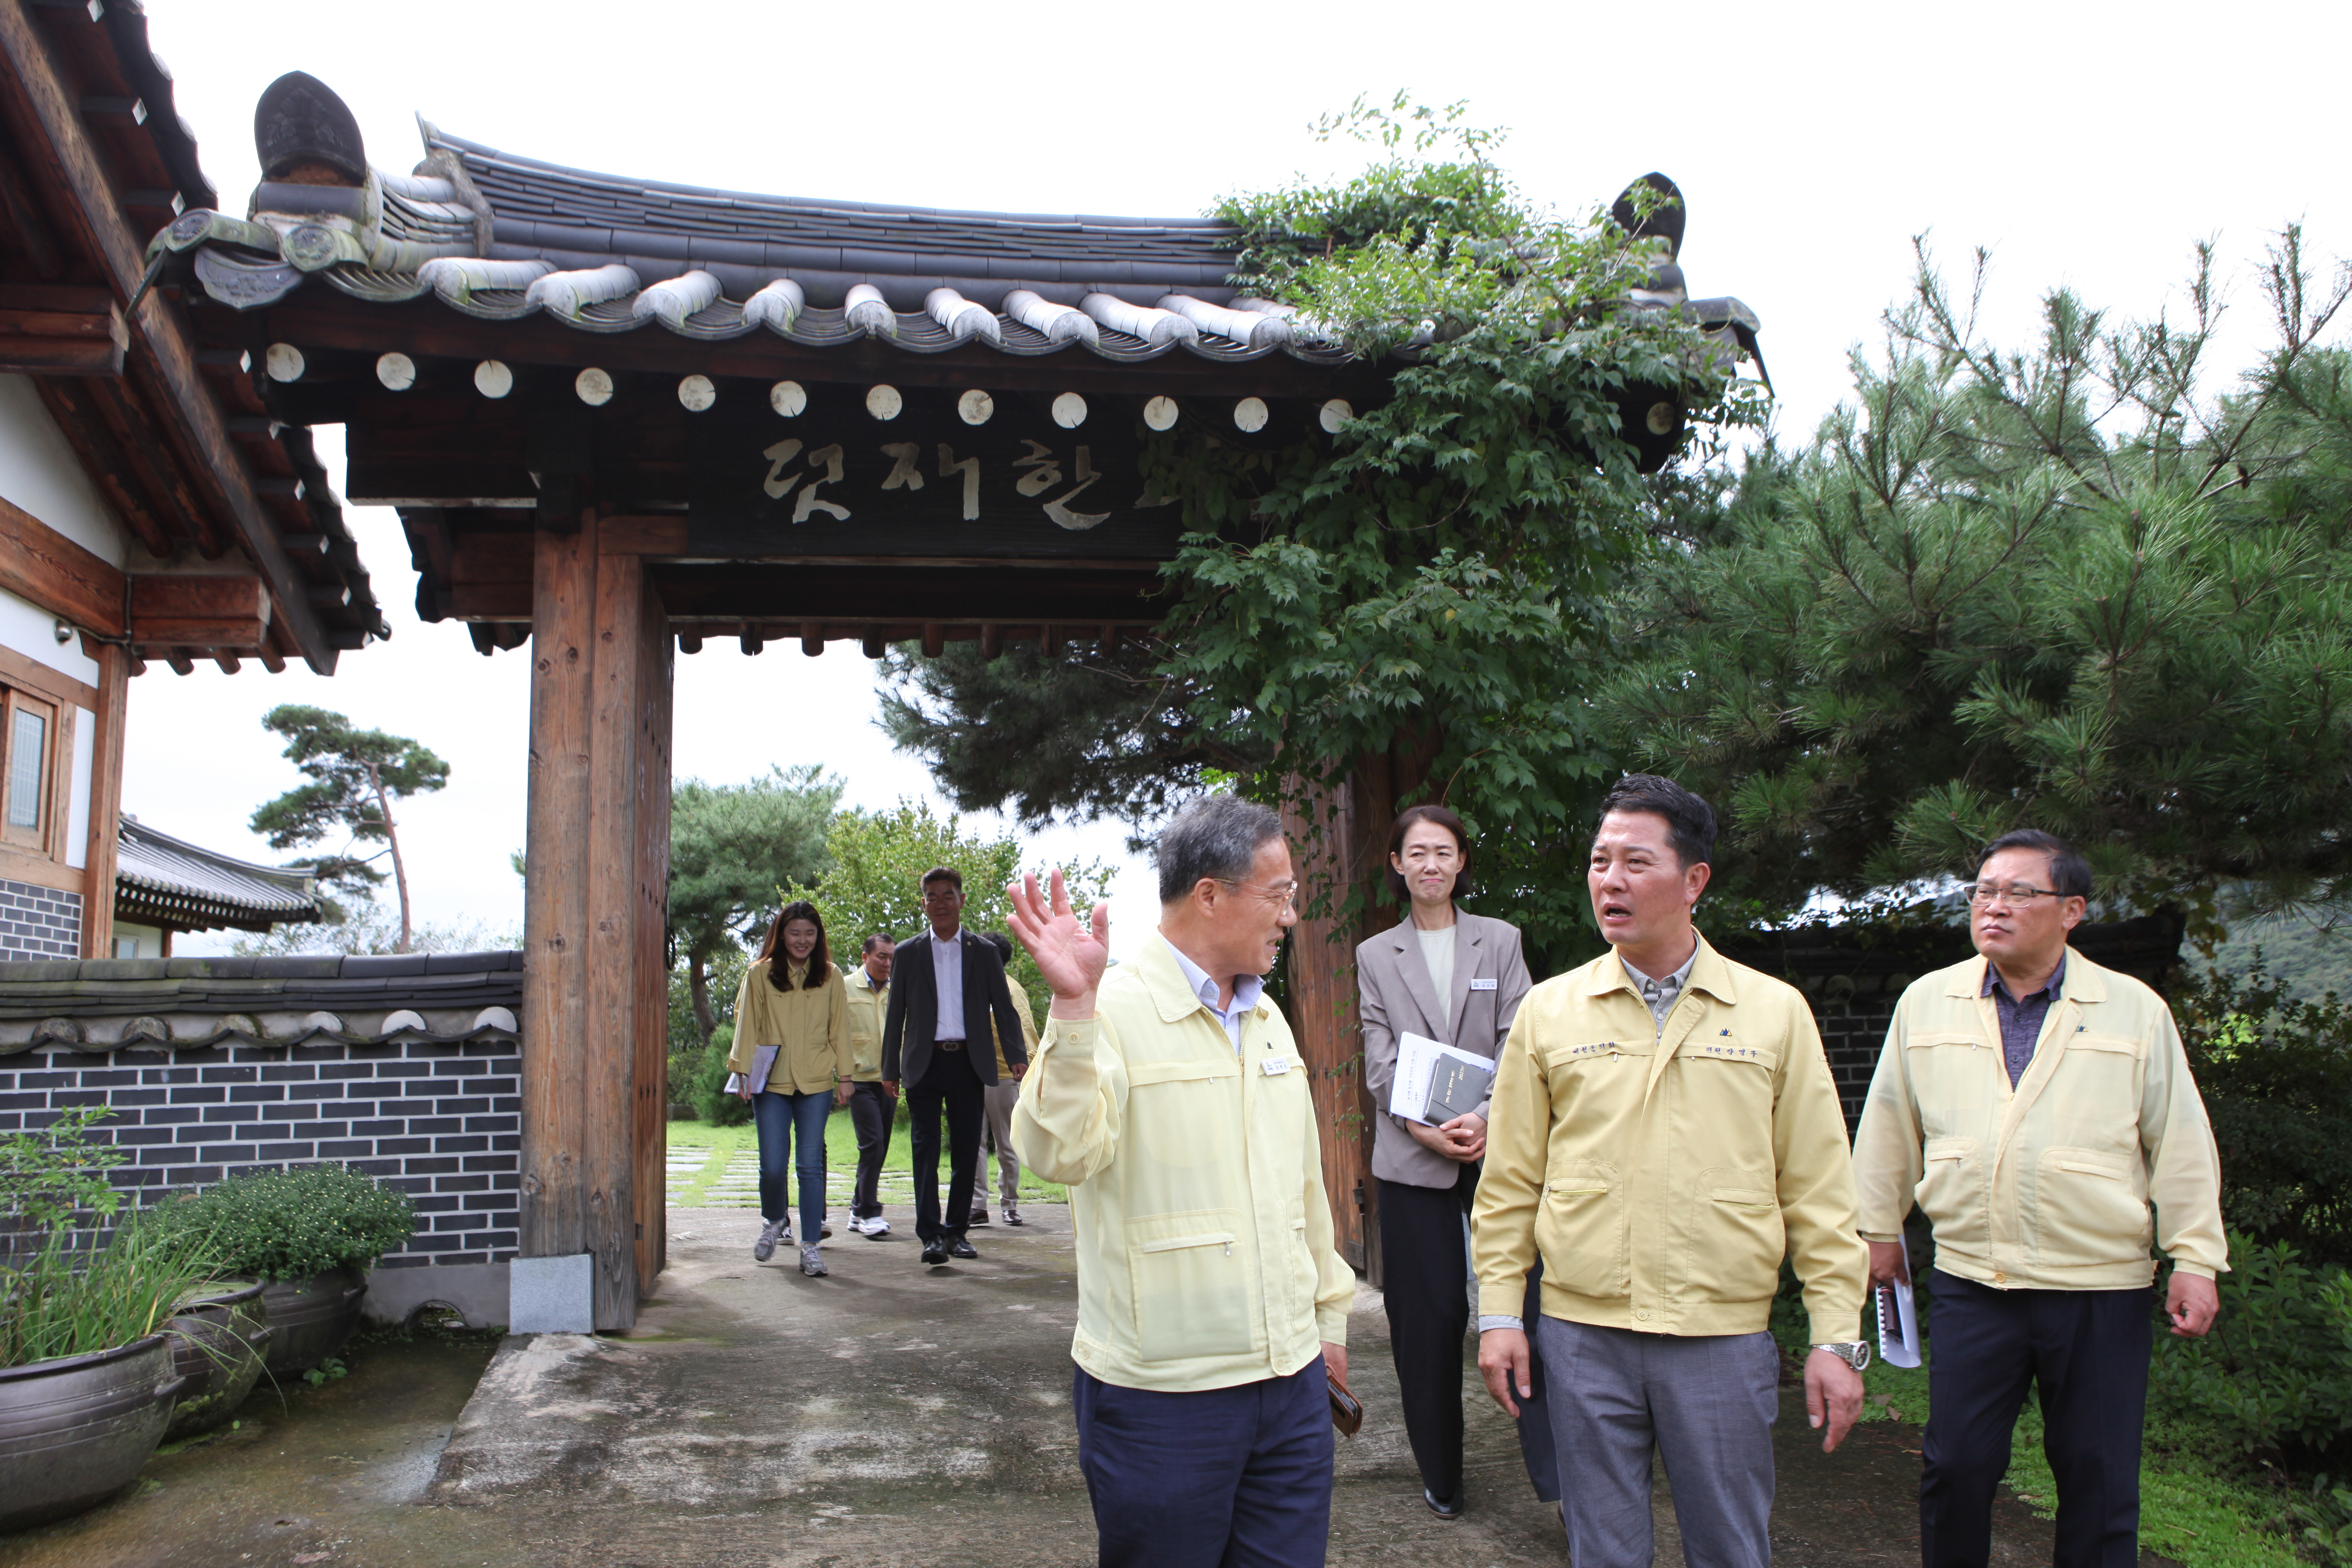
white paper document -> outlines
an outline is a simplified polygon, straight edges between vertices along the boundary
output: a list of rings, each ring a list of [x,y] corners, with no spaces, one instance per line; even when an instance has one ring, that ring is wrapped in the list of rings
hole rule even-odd
[[[1426,1125],[1433,1125],[1426,1116],[1433,1076],[1439,1063],[1448,1058],[1470,1065],[1491,1076],[1495,1065],[1492,1060],[1407,1031],[1398,1037],[1399,1057],[1389,1110],[1391,1114]]]
[[[1879,1326],[1879,1358],[1890,1365],[1913,1369],[1922,1364],[1913,1289],[1908,1282],[1898,1282],[1879,1288],[1874,1293]]]

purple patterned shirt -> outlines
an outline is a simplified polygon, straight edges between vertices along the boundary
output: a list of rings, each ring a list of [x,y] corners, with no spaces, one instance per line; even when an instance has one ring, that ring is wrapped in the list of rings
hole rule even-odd
[[[2031,1062],[2049,1009],[2059,999],[2066,967],[2064,956],[2044,986],[2022,998],[2012,999],[1993,965],[1988,961],[1980,995],[1990,995],[1995,1000],[2002,1042],[2004,1063],[2014,1089]]]

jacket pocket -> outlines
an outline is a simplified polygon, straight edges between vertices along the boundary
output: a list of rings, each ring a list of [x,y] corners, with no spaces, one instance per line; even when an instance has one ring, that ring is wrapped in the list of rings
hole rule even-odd
[[[1128,1256],[1139,1359],[1144,1362],[1175,1361],[1192,1357],[1246,1354],[1253,1350],[1255,1317],[1250,1254],[1239,1212],[1227,1208],[1143,1216],[1127,1223]]]
[[[1989,1202],[1978,1141],[1969,1137],[1929,1138],[1924,1145],[1924,1173],[1915,1190],[1915,1201],[1932,1221],[1938,1243],[1980,1257],[1990,1250]]]
[[[1574,1162],[1582,1167],[1546,1180],[1544,1200],[1537,1216],[1536,1239],[1547,1279],[1577,1294],[1603,1299],[1622,1297],[1630,1294],[1630,1268],[1624,1194],[1614,1165],[1603,1161]]]
[[[1693,1201],[1685,1279],[1686,1293],[1695,1300],[1727,1303],[1762,1300],[1774,1294],[1787,1242],[1778,1194],[1768,1178],[1736,1168],[1717,1167],[1701,1171]]]
[[[2082,1148],[2058,1147],[2046,1150],[2037,1163],[2034,1197],[2030,1209],[2036,1262],[2061,1268],[2134,1262],[2149,1258],[2152,1226],[2148,1205],[2137,1190],[2133,1160],[2129,1155]]]

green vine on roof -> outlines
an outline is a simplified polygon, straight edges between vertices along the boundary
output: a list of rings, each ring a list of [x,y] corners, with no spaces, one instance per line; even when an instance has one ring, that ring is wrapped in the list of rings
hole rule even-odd
[[[1288,305],[1368,358],[1403,354],[1385,403],[1360,410],[1331,441],[1258,452],[1181,430],[1160,444],[1163,492],[1184,497],[1190,532],[1167,573],[1176,602],[1162,627],[1165,674],[1189,692],[1193,722],[1270,763],[1260,793],[1280,792],[1282,774],[1327,783],[1371,757],[1409,757],[1404,795],[1445,798],[1487,835],[1538,858],[1563,829],[1609,762],[1582,693],[1610,657],[1601,600],[1620,574],[1653,551],[1652,525],[1675,482],[1642,476],[1620,407],[1638,389],[1655,389],[1684,410],[1707,452],[1726,427],[1760,420],[1760,388],[1732,378],[1728,356],[1684,319],[1623,305],[1659,256],[1659,242],[1628,236],[1600,206],[1569,222],[1527,200],[1491,158],[1503,134],[1468,126],[1461,105],[1433,110],[1401,98],[1382,108],[1359,102],[1317,130],[1373,143],[1375,162],[1353,181],[1229,198],[1219,211],[1246,231],[1244,285]],[[1658,195],[1642,185],[1635,210],[1645,217]]]

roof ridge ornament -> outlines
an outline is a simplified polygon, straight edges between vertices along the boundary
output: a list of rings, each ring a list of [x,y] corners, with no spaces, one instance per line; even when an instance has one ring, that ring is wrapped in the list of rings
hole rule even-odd
[[[265,89],[257,104],[254,126],[255,147],[264,180],[307,184],[364,184],[368,170],[362,132],[351,110],[330,87],[304,71],[286,72]],[[341,181],[319,177],[326,174],[341,174]]]

